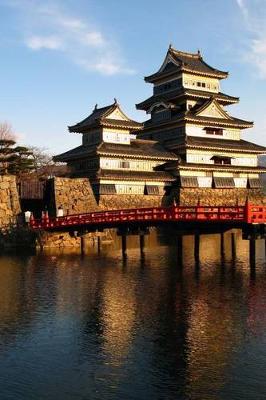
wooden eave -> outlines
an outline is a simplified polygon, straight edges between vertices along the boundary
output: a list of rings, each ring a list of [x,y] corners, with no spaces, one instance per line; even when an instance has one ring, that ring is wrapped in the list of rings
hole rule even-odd
[[[235,104],[239,102],[239,98],[237,97],[230,96],[220,92],[216,93],[212,92],[198,91],[196,89],[180,88],[182,89],[169,91],[161,94],[154,95],[140,103],[136,104],[136,108],[140,110],[144,110],[146,111],[152,107],[156,103],[161,102],[170,103],[174,103],[183,98],[186,99],[204,99],[208,100],[211,97],[215,98],[219,103],[226,105]]]
[[[133,159],[144,159],[142,158],[149,160],[168,160],[168,161],[172,160],[176,160],[177,157],[153,156],[147,155],[134,155],[125,153],[125,154],[103,152],[101,151],[97,151],[97,155],[98,154],[102,156],[106,156],[115,158],[120,157],[118,158]]]
[[[169,182],[174,181],[177,179],[170,174],[164,171],[138,171],[116,170],[99,169],[97,172],[97,179],[107,180],[134,181],[148,181]]]
[[[178,170],[182,170],[203,171],[208,171],[212,170],[224,172],[237,172],[241,173],[241,171],[244,173],[266,173],[266,167],[253,167],[243,166],[223,165],[211,164],[207,165],[205,164],[201,165],[200,163],[196,164],[191,164],[187,163],[185,164],[179,164],[177,167]]]
[[[233,118],[229,120],[223,119],[216,119],[212,117],[208,117],[198,116],[199,117],[195,118],[192,116],[185,116],[184,119],[185,122],[192,122],[196,124],[203,125],[211,126],[216,125],[221,127],[226,126],[234,127],[243,129],[245,128],[249,128],[253,127],[254,123],[250,121],[246,121],[238,119]]]
[[[107,106],[100,108],[95,108],[91,114],[80,122],[74,125],[68,127],[69,132],[84,133],[89,132],[91,129],[98,128],[103,126],[107,126],[116,128],[140,130],[143,126],[141,123],[131,120],[121,109],[115,98],[115,102],[109,106]],[[117,109],[124,119],[116,119],[108,118],[108,116],[112,114]]]
[[[117,124],[112,121],[116,121],[116,120],[112,120],[108,121],[108,119],[104,119],[99,121],[100,126],[109,127],[113,127],[117,129],[117,128],[126,129],[142,130],[143,128],[143,124],[141,123],[137,123],[133,121],[132,122],[132,124],[130,124],[131,121],[125,121],[124,125],[123,122],[123,120],[118,120],[117,119]]]
[[[210,147],[212,146],[205,147],[207,146],[194,145],[184,144],[174,145],[173,143],[172,148],[173,149],[178,149],[176,148],[183,149],[181,148],[188,149],[196,149],[203,150],[207,152],[216,151],[230,152],[237,153],[244,153],[249,154],[247,153],[258,154],[266,154],[266,150],[257,150],[243,149],[243,150],[235,148],[229,148],[218,146],[214,147],[216,146]]]
[[[86,152],[87,151],[82,151],[78,153],[74,154],[65,154],[65,153],[57,155],[53,157],[53,160],[59,162],[67,162],[71,161],[87,159],[93,155],[97,156],[97,147],[95,146],[94,148]]]
[[[223,79],[228,77],[229,73],[227,72],[216,70],[211,67],[206,63],[205,62],[203,63],[209,67],[212,71],[208,71],[210,72],[200,70],[192,69],[188,67],[183,65],[179,65],[175,62],[176,66],[176,70],[164,71],[159,72],[161,71],[160,70],[153,74],[148,76],[144,77],[144,80],[149,83],[155,83],[163,79],[171,76],[181,72],[182,73],[188,73],[194,75],[208,77],[212,78]]]

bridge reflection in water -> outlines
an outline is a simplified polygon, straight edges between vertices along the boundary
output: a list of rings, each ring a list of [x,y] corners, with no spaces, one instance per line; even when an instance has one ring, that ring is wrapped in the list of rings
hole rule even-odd
[[[146,239],[145,256],[140,256],[137,237],[128,237],[128,259],[121,258],[119,238],[112,246],[101,248],[101,253],[88,256],[57,254],[44,254],[22,258],[0,258],[1,289],[0,314],[0,378],[2,398],[21,400],[33,398],[54,399],[126,399],[191,399],[224,400],[230,398],[247,398],[251,400],[265,397],[266,381],[263,373],[266,367],[265,333],[266,329],[266,284],[264,246],[264,240],[257,240],[257,275],[250,274],[248,242],[242,240],[240,231],[234,231],[235,247],[232,252],[232,232],[226,232],[221,242],[221,235],[201,235],[199,242],[199,266],[194,254],[194,235],[182,236],[182,259],[175,244],[175,239],[152,232]]]

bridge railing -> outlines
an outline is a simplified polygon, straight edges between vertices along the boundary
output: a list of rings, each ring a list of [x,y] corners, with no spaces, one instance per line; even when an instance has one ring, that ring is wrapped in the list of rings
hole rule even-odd
[[[247,223],[266,223],[266,206],[264,205],[254,205],[248,204],[247,203],[245,212],[246,210],[245,218]]]
[[[131,222],[150,221],[200,221],[210,221],[217,222],[236,221],[252,223],[256,222],[261,223],[266,222],[266,206],[255,206],[248,204],[245,206],[221,206],[217,207],[201,206],[182,206],[160,207],[103,211],[99,211],[53,218],[49,217],[48,213],[44,213],[42,219],[38,220],[31,218],[30,224],[33,229],[45,229],[86,225],[92,225],[115,224]]]

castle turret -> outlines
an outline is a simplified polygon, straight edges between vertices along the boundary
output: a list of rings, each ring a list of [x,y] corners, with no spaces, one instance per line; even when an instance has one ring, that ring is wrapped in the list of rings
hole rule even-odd
[[[157,72],[149,76],[145,77],[145,81],[153,84],[153,96],[136,105],[138,109],[144,110],[150,115],[150,119],[144,123],[144,127],[137,137],[159,141],[166,149],[179,155],[181,159],[181,163],[167,163],[164,168],[176,175],[178,183],[180,199],[190,202],[194,202],[198,199],[205,203],[210,199],[210,195],[220,196],[220,202],[225,204],[230,196],[233,202],[239,201],[243,203],[247,196],[259,196],[261,185],[260,176],[266,169],[258,166],[258,154],[266,154],[266,148],[241,139],[242,131],[253,126],[253,122],[237,118],[228,113],[226,106],[237,103],[239,99],[221,92],[220,87],[221,80],[228,77],[228,73],[214,68],[205,62],[200,52],[194,53],[188,53],[175,50],[170,46],[162,65]],[[217,189],[221,191],[209,191],[205,188]],[[221,189],[232,189],[230,192]]]

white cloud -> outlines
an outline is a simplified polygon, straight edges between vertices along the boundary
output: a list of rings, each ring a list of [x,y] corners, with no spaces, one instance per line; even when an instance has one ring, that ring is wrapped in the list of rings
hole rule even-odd
[[[245,22],[246,28],[250,33],[252,37],[247,43],[247,49],[243,59],[255,66],[259,73],[259,77],[266,80],[266,28],[265,24],[266,8],[266,4],[265,0],[236,0],[237,4],[243,15]]]
[[[73,62],[89,71],[94,71],[104,75],[127,74],[131,74],[135,72],[128,68],[121,54],[118,43],[108,37],[99,29],[83,18],[70,15],[58,5],[56,1],[48,2],[45,3],[40,0],[30,1],[32,0],[11,0],[5,4],[21,12],[24,24],[21,28],[24,32],[24,38],[23,43],[30,49],[34,51],[41,51],[45,49],[60,51]]]
[[[246,4],[244,0],[236,0],[237,4],[241,10],[244,16],[247,18],[249,14],[248,11],[248,7],[247,9]]]
[[[37,36],[33,36],[26,39],[25,43],[30,49],[35,50],[45,49],[54,50],[62,49],[62,43],[60,39],[56,37],[50,36],[45,37]]]

